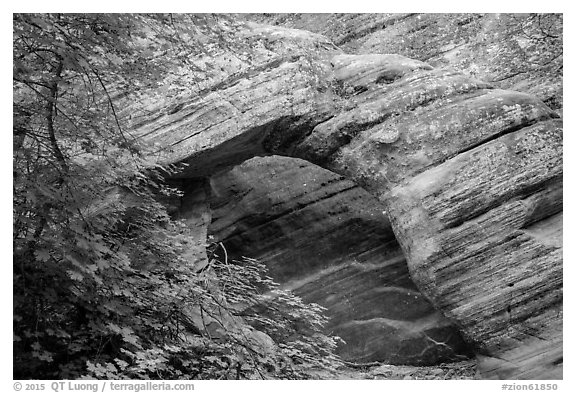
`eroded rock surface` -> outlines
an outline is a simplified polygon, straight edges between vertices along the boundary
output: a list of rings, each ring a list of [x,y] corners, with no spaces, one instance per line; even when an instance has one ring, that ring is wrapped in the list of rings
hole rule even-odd
[[[437,364],[465,357],[466,347],[456,328],[430,305],[410,280],[405,260],[380,203],[372,196],[349,180],[300,159],[273,156],[252,159],[225,173],[211,178],[213,218],[210,231],[216,241],[222,241],[232,257],[246,256],[256,258],[266,263],[273,277],[307,301],[317,303],[327,308],[326,314],[331,318],[326,330],[341,337],[347,343],[339,346],[338,353],[346,360],[360,362],[382,361],[391,364]]]
[[[563,85],[562,44],[562,14],[452,14],[414,13],[393,14],[389,13],[371,14],[259,14],[246,15],[248,19],[316,32],[325,35],[346,52],[352,54],[393,53],[424,61],[435,67],[449,67],[494,83],[495,87],[525,92],[536,96],[555,110],[562,110]]]
[[[562,378],[562,143],[561,121],[553,120],[527,127],[477,147],[415,177],[392,191],[387,202],[396,233],[406,252],[412,276],[419,286],[448,317],[459,322],[468,339],[474,342],[481,355],[479,369],[486,378]]]
[[[266,135],[281,131],[282,139],[299,138],[301,134],[333,115],[337,110],[339,103],[330,89],[331,71],[330,59],[341,52],[324,36],[293,29],[251,24],[237,37],[254,45],[254,56],[234,69],[234,73],[211,75],[200,87],[190,82],[184,92],[168,99],[159,96],[143,98],[140,102],[127,103],[124,111],[130,114],[133,132],[135,136],[157,146],[164,163],[185,162],[190,166],[178,176],[185,178],[206,176],[260,154],[264,154],[266,150],[274,150],[274,140],[263,141]]]
[[[260,154],[281,154],[304,158],[351,179],[383,202],[408,263],[412,277],[419,289],[456,324],[482,357],[482,376],[502,378],[561,378],[562,264],[561,232],[562,190],[562,125],[553,111],[531,95],[499,89],[459,72],[440,69],[396,55],[344,56],[324,46],[314,55],[279,59],[268,66],[238,75],[193,100],[164,105],[168,109],[134,129],[141,137],[158,142],[165,162],[185,162],[190,165],[181,177],[206,176]],[[334,270],[334,277],[360,277],[367,271],[352,265],[346,271]],[[354,321],[349,332],[372,331],[375,338],[380,328]],[[328,299],[324,289],[313,285],[314,297]],[[262,243],[259,253],[270,253],[271,247]],[[356,288],[341,286],[342,291]]]

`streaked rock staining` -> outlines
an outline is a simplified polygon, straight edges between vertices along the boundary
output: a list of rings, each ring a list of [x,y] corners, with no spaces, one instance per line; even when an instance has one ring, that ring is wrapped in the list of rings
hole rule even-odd
[[[393,54],[346,54],[323,36],[292,29],[252,24],[248,32],[271,45],[278,55],[253,64],[199,92],[191,88],[190,96],[158,103],[144,115],[135,110],[133,133],[158,144],[164,162],[189,164],[177,177],[181,179],[210,178],[211,234],[234,255],[256,257],[266,262],[275,278],[307,300],[324,305],[332,319],[328,329],[346,339],[339,351],[344,358],[357,362],[381,361],[393,364],[432,364],[464,356],[470,348],[477,356],[480,378],[525,379],[562,379],[562,121],[557,113],[532,94],[505,90],[460,71]]]

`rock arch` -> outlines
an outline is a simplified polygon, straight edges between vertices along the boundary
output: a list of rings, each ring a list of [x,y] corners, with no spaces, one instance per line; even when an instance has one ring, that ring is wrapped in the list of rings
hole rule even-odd
[[[152,117],[137,120],[132,132],[159,145],[164,162],[186,162],[189,167],[178,176],[184,178],[208,176],[255,156],[278,154],[305,159],[353,180],[382,202],[408,263],[413,281],[432,303],[456,323],[467,340],[475,344],[483,378],[562,378],[562,120],[542,102],[527,94],[502,90],[456,71],[432,68],[428,64],[396,55],[345,55],[329,47],[312,52],[284,58],[234,76],[191,100],[162,104]]]

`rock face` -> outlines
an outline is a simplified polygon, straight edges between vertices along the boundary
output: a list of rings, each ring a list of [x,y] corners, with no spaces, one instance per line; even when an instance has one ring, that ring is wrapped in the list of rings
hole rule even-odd
[[[326,45],[309,56],[285,59],[234,77],[214,87],[214,91],[187,101],[165,104],[165,110],[132,130],[146,139],[159,143],[165,162],[186,162],[189,166],[180,177],[202,177],[237,164],[255,155],[278,154],[302,158],[351,179],[386,205],[386,213],[407,260],[413,281],[429,300],[459,326],[465,338],[475,346],[484,378],[560,378],[562,374],[562,249],[561,240],[562,182],[562,125],[556,113],[532,95],[499,89],[457,71],[433,68],[428,64],[396,55],[342,55]],[[353,263],[346,270],[334,269],[333,277],[346,276],[349,283],[374,277]],[[312,286],[309,295],[329,301],[329,291]],[[270,255],[271,248],[265,243],[253,247],[264,256]],[[292,280],[290,268],[281,263],[279,273]],[[361,327],[375,337],[380,327]],[[256,235],[247,231],[235,233],[238,237]],[[234,238],[234,232],[221,234],[222,238]],[[313,269],[323,270],[320,258]],[[297,285],[306,294],[305,283]]]
[[[480,369],[486,378],[562,378],[562,141],[561,122],[554,120],[535,124],[489,142],[453,158],[413,178],[405,184],[394,188],[386,200],[397,236],[407,255],[412,276],[419,286],[449,318],[458,321],[469,341],[474,342],[481,356]]]
[[[264,136],[279,130],[282,134],[282,139],[299,138],[302,133],[331,116],[337,109],[338,102],[329,88],[331,71],[330,58],[341,52],[326,38],[315,34],[292,29],[252,24],[238,39],[247,40],[257,46],[269,47],[274,51],[256,51],[255,57],[249,63],[227,77],[216,76],[199,91],[190,83],[186,94],[180,94],[167,100],[161,97],[153,97],[138,103],[126,103],[135,136],[158,146],[158,154],[164,156],[164,163],[181,162],[189,163],[189,167],[180,174],[181,178],[206,176],[274,148],[274,140],[263,141]]]
[[[562,125],[555,114],[540,101],[526,94],[493,89],[473,80],[445,78],[445,74],[419,70],[420,75],[402,78],[380,93],[377,100],[364,101],[359,98],[357,106],[316,127],[296,149],[300,156],[319,162],[336,172],[347,175],[386,203],[388,215],[407,258],[413,280],[433,303],[460,326],[467,339],[476,345],[483,359],[480,369],[484,378],[562,378],[562,250],[561,246],[562,176]],[[422,75],[429,80],[421,83]]]
[[[314,162],[320,162],[335,172],[347,175],[382,197],[395,184],[415,175],[423,170],[491,139],[541,120],[551,119],[558,116],[539,100],[527,94],[493,89],[491,85],[453,71],[420,68],[389,84],[367,83],[361,86],[364,92],[349,100],[350,107],[314,128],[294,149],[296,155]],[[386,75],[391,67],[374,64],[372,69],[366,69],[365,73],[377,72]],[[339,81],[346,84],[348,74],[336,68],[336,77],[343,75]],[[349,68],[348,63],[341,68]]]
[[[450,67],[494,83],[495,87],[525,92],[534,95],[549,105],[552,109],[561,111],[563,94],[562,79],[562,14],[425,14],[399,14],[248,14],[246,18],[282,26],[308,30],[325,35],[346,52],[352,54],[394,53],[427,62],[435,67]]]
[[[456,328],[430,305],[410,280],[405,260],[380,203],[372,196],[349,180],[302,160],[276,156],[252,159],[223,174],[211,177],[213,218],[210,231],[216,241],[223,241],[230,256],[246,256],[259,259],[267,264],[273,277],[307,301],[317,303],[327,308],[326,313],[331,319],[325,330],[341,337],[346,343],[338,347],[338,354],[348,361],[361,362],[381,361],[391,364],[436,364],[462,358],[467,349]]]

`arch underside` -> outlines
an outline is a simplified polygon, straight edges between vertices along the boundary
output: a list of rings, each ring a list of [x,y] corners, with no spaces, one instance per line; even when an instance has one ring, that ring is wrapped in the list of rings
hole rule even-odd
[[[285,158],[267,157],[239,165],[252,157],[279,155],[301,159],[304,170],[293,175],[292,181],[320,171],[306,162],[328,169],[334,177],[333,187],[349,182],[350,190],[359,187],[371,194],[360,201],[386,213],[377,220],[363,219],[362,225],[389,225],[395,236],[374,238],[399,245],[403,253],[390,253],[390,259],[378,257],[381,268],[404,256],[415,288],[387,292],[383,282],[373,284],[368,302],[388,313],[392,303],[402,304],[402,296],[422,295],[457,327],[466,341],[474,345],[483,377],[541,379],[562,378],[562,122],[556,113],[532,95],[493,88],[490,84],[452,70],[436,69],[425,63],[395,55],[347,55],[324,51],[321,55],[293,57],[269,66],[192,100],[166,104],[163,112],[133,128],[136,134],[163,147],[159,152],[165,163],[185,162],[188,166],[176,178],[212,178],[212,189],[225,189],[224,183],[256,181],[242,186],[257,193],[258,174],[271,177],[259,180],[270,189],[292,190],[290,184],[279,184],[271,171],[274,165],[282,167]],[[309,263],[300,255],[291,266],[286,258],[271,258],[286,282],[331,304],[335,315],[348,315],[339,321],[342,332],[349,328],[351,341],[372,349],[378,346],[377,340],[363,340],[355,331],[375,331],[369,337],[389,334],[382,327],[395,325],[383,315],[370,315],[359,321],[347,310],[335,311],[344,304],[341,291],[352,291],[370,280],[374,259],[323,266],[323,255],[307,279],[297,276],[299,265]],[[212,229],[241,253],[245,247],[266,257],[275,252],[296,256],[279,245],[259,245],[249,236],[256,236],[255,224],[282,232],[291,225],[271,218],[270,207],[255,197],[256,202],[240,198],[233,205],[245,209],[234,226],[221,224],[227,220],[225,197]],[[301,203],[308,196],[328,190],[325,186],[280,203]],[[400,335],[416,327],[406,318],[395,326]],[[339,288],[329,286],[346,276],[349,283]],[[333,237],[347,239],[344,228]],[[308,284],[328,281],[324,288]],[[357,294],[354,300],[361,304],[364,294]],[[319,216],[307,224],[311,225],[325,218]],[[350,240],[349,249],[360,241]],[[330,303],[331,291],[338,294]],[[310,218],[301,213],[302,222]]]

